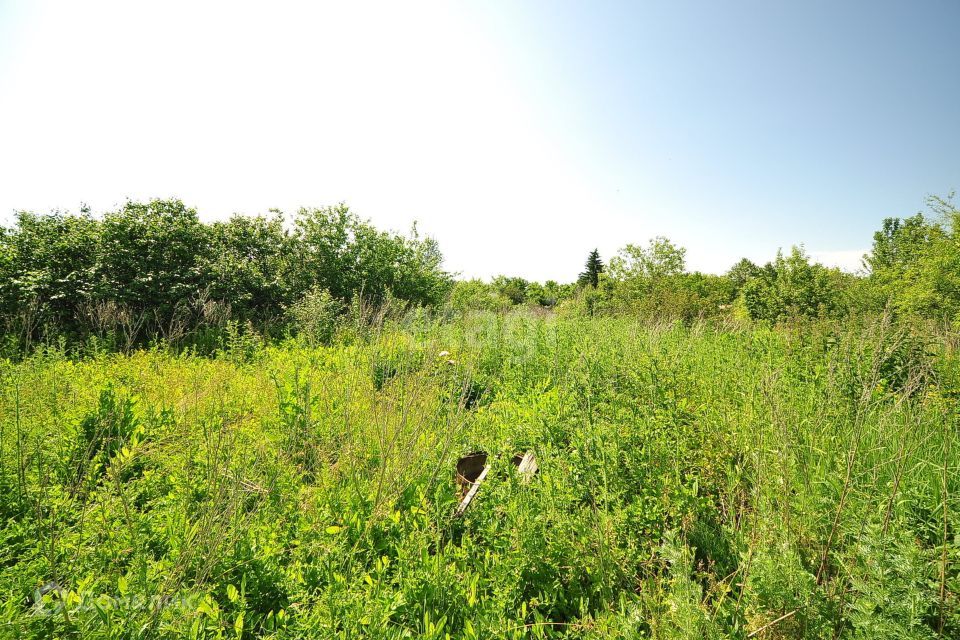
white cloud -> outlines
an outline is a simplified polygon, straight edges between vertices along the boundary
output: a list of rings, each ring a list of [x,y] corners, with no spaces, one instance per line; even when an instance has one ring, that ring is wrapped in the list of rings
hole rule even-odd
[[[809,251],[810,257],[814,261],[830,267],[836,267],[848,272],[857,272],[863,269],[862,260],[863,256],[869,252],[869,249],[854,249],[850,250],[813,250]]]

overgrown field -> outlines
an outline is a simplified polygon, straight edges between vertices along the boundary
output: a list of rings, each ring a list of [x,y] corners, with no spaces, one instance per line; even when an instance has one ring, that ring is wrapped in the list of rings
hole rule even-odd
[[[518,315],[478,316],[444,325],[410,321],[328,347],[237,345],[214,359],[152,351],[71,360],[54,349],[0,369],[0,637],[229,638],[637,638],[960,638],[960,438],[956,408],[960,387],[955,335],[917,336],[882,319],[843,326],[817,323],[783,328],[648,326],[625,318],[547,319]],[[454,466],[461,454],[488,451],[493,467],[463,518],[452,518],[457,501]],[[527,484],[513,471],[510,456],[534,449],[541,471]]]

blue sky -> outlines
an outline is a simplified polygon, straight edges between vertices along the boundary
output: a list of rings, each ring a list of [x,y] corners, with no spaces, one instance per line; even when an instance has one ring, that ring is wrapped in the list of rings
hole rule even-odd
[[[467,276],[510,274],[570,281],[595,245],[607,259],[621,246],[664,234],[688,249],[689,267],[721,273],[742,256],[766,262],[779,248],[801,243],[823,262],[853,267],[885,216],[907,216],[923,208],[924,197],[960,188],[960,4],[952,0],[915,2],[602,2],[232,3],[24,2],[0,0],[0,220],[9,222],[15,209],[75,209],[84,201],[100,212],[130,198],[179,196],[207,218],[344,202],[382,227],[404,230],[413,222],[440,241],[449,267]]]

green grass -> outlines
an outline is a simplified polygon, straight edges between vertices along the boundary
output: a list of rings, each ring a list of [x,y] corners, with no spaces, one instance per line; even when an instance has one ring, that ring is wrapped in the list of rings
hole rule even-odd
[[[782,328],[649,326],[624,318],[539,318],[517,315],[475,317],[449,324],[407,323],[331,347],[247,345],[212,359],[154,351],[71,360],[54,349],[0,369],[0,637],[373,638],[911,638],[960,638],[960,446],[955,405],[960,386],[954,336],[943,332],[922,342],[882,319],[848,326],[812,324]],[[493,469],[463,518],[451,518],[457,502],[453,468],[458,456],[480,449],[491,454]],[[511,455],[533,448],[541,471],[526,485],[511,470]]]

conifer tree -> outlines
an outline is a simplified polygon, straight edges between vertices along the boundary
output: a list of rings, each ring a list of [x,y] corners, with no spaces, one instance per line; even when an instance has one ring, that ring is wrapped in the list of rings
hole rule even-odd
[[[586,262],[584,271],[578,276],[578,283],[582,285],[587,285],[597,287],[599,282],[599,276],[604,270],[604,265],[600,257],[598,250],[594,249],[589,255]]]

